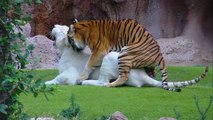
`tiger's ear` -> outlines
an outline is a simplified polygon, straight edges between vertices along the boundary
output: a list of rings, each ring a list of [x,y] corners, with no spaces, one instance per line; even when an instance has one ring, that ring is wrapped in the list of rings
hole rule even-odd
[[[73,23],[77,23],[78,21],[75,17],[73,20]]]

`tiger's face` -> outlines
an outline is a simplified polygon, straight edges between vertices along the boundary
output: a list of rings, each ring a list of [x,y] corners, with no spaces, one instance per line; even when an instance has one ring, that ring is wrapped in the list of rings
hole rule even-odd
[[[68,31],[67,36],[69,43],[70,43],[74,50],[79,51],[83,50],[86,46],[86,42],[87,38],[86,39],[85,34],[87,31],[83,29],[77,27],[77,26],[75,27],[74,25],[70,25],[70,27]]]

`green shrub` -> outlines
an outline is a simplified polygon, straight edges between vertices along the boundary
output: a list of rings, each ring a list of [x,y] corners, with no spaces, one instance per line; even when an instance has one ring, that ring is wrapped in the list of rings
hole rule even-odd
[[[62,117],[67,119],[68,120],[79,120],[80,118],[80,107],[75,101],[75,97],[73,93],[70,99],[71,104],[70,107],[61,111],[60,114]]]
[[[0,120],[13,119],[24,119],[28,118],[27,114],[22,113],[23,106],[21,102],[19,101],[19,97],[20,93],[25,93],[25,94],[30,92],[37,96],[39,92],[43,92],[46,96],[46,92],[52,91],[52,88],[47,88],[44,83],[40,80],[35,80],[32,74],[32,71],[20,70],[16,68],[24,68],[28,63],[27,59],[30,54],[30,51],[34,49],[34,45],[26,45],[26,37],[22,34],[20,26],[24,25],[29,18],[28,16],[22,17],[22,12],[21,5],[26,3],[31,4],[33,0],[1,0],[0,3]],[[40,3],[40,0],[34,0],[35,3]]]

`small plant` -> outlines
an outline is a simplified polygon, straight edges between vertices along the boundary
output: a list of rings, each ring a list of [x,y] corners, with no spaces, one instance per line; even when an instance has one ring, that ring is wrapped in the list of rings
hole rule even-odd
[[[176,117],[177,120],[180,120],[180,114],[174,107],[173,111],[174,110]]]
[[[194,96],[194,99],[198,110],[201,116],[201,120],[206,120],[206,114],[211,106],[213,100],[213,96],[210,96],[210,100],[209,103],[207,107],[204,111],[202,110],[201,109],[198,102],[198,97],[196,96]]]
[[[94,120],[108,120],[110,118],[106,116],[102,116],[96,119]]]
[[[201,120],[206,120],[206,115],[208,111],[211,106],[213,100],[213,96],[210,96],[210,100],[208,105],[206,109],[204,110],[206,111],[201,110],[200,106],[199,105],[199,101],[197,96],[194,96],[194,101],[195,99],[196,106],[200,114],[201,118]],[[177,112],[175,108],[174,107],[175,116],[176,114],[176,119],[179,120],[180,119],[180,115],[178,111]]]
[[[61,111],[60,113],[60,117],[61,115],[64,119],[71,120],[79,120],[80,118],[80,107],[75,101],[75,96],[73,93],[70,99],[71,104],[69,108],[66,109]]]

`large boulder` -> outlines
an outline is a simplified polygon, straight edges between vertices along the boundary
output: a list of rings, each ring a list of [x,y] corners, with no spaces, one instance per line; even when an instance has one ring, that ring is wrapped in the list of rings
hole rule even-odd
[[[27,68],[31,69],[32,68],[34,69],[39,68],[48,69],[53,68],[57,68],[58,62],[60,57],[60,53],[53,45],[53,41],[49,39],[45,36],[41,35],[36,35],[38,36],[31,37],[27,39],[28,44],[33,44],[35,48],[31,53],[29,57],[30,64],[27,65]]]
[[[117,111],[111,115],[108,119],[109,120],[128,120],[128,119],[122,112],[118,111]]]

